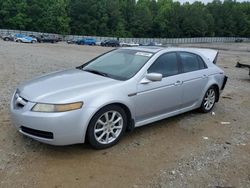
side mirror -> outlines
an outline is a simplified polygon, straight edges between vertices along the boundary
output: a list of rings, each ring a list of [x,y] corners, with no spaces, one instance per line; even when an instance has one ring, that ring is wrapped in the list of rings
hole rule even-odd
[[[141,83],[144,84],[146,84],[152,82],[161,81],[163,76],[161,75],[163,74],[157,73],[150,73],[146,74],[146,76],[142,79]]]

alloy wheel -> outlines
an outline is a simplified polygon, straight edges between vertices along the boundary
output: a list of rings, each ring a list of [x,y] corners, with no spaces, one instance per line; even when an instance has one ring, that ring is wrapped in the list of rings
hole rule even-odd
[[[94,134],[96,141],[100,143],[101,144],[109,144],[113,142],[118,138],[122,131],[123,130],[124,122],[122,115],[119,112],[115,111],[110,111],[103,113],[98,119],[94,127]]]
[[[214,107],[215,99],[215,95],[216,97],[215,90],[212,88],[210,88],[206,93],[204,100],[204,105],[203,103],[205,110],[209,110],[212,109],[213,105]]]

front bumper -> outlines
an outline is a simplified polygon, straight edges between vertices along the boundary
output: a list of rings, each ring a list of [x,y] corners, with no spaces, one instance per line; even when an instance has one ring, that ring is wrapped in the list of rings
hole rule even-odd
[[[50,113],[32,112],[31,110],[35,103],[29,102],[22,108],[16,108],[12,98],[10,110],[11,114],[11,117],[13,124],[19,132],[38,141],[49,144],[54,145],[67,145],[79,143],[84,143],[85,138],[85,134],[87,127],[89,119],[91,113],[90,113],[82,108],[82,109],[72,111],[57,113]]]

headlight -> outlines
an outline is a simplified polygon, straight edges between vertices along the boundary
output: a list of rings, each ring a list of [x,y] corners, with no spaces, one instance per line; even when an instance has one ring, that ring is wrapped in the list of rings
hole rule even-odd
[[[35,104],[31,111],[38,112],[63,112],[67,111],[76,110],[82,108],[83,102],[75,102],[77,103],[61,104],[47,104],[39,103]]]

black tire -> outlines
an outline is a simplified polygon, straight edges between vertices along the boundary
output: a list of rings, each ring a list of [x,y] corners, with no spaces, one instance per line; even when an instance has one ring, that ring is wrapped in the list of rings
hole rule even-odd
[[[200,108],[201,112],[206,113],[210,112],[213,108],[216,102],[217,96],[218,98],[218,93],[216,88],[214,87],[216,86],[211,86],[206,92],[204,97],[203,98],[202,104],[201,104]],[[208,107],[207,103],[209,103],[208,100],[206,100],[208,96],[209,92],[213,92],[214,94],[213,104],[211,100],[211,103],[209,107]]]
[[[34,40],[32,40],[31,43],[33,43],[33,44],[37,42]]]
[[[4,38],[4,41],[8,41],[11,40],[7,37],[8,38]]]
[[[16,42],[21,43],[22,41],[18,39]]]
[[[124,110],[120,107],[116,105],[109,105],[105,107],[104,107],[97,112],[92,118],[89,124],[87,131],[87,138],[90,145],[95,149],[103,149],[108,148],[116,144],[120,139],[123,135],[126,129],[127,123],[127,116]],[[122,119],[123,125],[119,132],[117,128],[118,133],[117,137],[114,137],[110,139],[116,139],[109,143],[100,143],[97,139],[95,134],[95,129],[98,124],[97,122],[99,119],[100,118],[104,117],[104,114],[108,112],[109,113],[115,112],[119,112],[118,113]],[[103,138],[104,136],[106,137],[102,140],[106,139],[107,135],[107,133],[106,134],[104,129],[103,131],[100,132],[100,136],[103,132],[104,134],[105,135],[101,137]],[[111,133],[108,133],[108,138],[108,140],[110,135],[112,137]],[[106,133],[108,130],[106,128]],[[103,128],[105,127],[103,124]],[[115,128],[112,130],[113,131]]]

